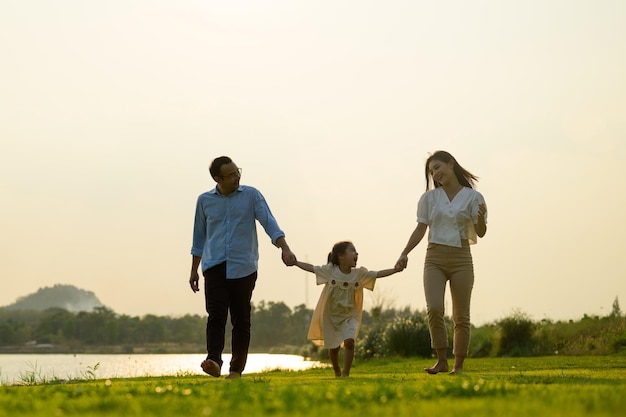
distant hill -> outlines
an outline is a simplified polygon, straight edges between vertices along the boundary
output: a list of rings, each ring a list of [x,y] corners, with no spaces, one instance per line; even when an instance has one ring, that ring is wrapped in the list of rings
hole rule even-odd
[[[17,299],[15,303],[4,307],[8,310],[31,310],[42,311],[51,308],[62,308],[70,312],[91,311],[97,307],[103,307],[103,305],[93,292],[83,290],[71,285],[66,285],[58,284],[51,287],[40,288],[37,292]]]

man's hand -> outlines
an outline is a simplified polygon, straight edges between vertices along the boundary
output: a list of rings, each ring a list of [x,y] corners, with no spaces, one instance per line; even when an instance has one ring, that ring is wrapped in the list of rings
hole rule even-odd
[[[191,288],[194,293],[199,291],[199,276],[197,270],[191,272],[191,275],[189,279],[189,283],[191,287]]]
[[[287,266],[292,266],[296,264],[297,260],[297,259],[294,253],[289,249],[283,249],[281,255],[283,263]]]

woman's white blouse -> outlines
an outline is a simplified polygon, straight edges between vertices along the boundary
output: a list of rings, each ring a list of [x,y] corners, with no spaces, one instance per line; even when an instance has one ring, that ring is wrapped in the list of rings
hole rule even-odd
[[[417,221],[429,225],[429,242],[456,247],[462,247],[461,239],[467,239],[471,245],[477,243],[477,236],[474,226],[477,222],[478,206],[485,203],[483,196],[477,191],[468,187],[463,187],[450,202],[442,187],[438,187],[423,194],[418,203],[417,216]],[[488,216],[485,212],[485,223]]]

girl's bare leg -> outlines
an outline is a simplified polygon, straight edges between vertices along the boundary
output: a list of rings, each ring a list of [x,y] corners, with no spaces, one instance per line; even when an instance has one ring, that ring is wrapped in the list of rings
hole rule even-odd
[[[449,367],[447,357],[447,347],[442,349],[436,349],[438,360],[436,364],[429,368],[424,368],[425,372],[432,374],[436,374],[440,372],[449,372]]]
[[[339,365],[339,353],[340,347],[338,347],[333,349],[329,349],[329,357],[331,361],[336,378],[337,377],[341,377],[341,369]]]
[[[355,349],[355,343],[354,339],[346,339],[344,342],[344,369],[341,375],[343,377],[349,377],[350,372],[354,357]]]

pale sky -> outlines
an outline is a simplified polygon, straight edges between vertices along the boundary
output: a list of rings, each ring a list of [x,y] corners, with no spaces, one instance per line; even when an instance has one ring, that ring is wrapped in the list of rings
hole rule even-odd
[[[424,164],[430,152],[441,149],[451,152],[463,166],[481,178],[478,187],[489,208],[488,234],[472,247],[476,276],[472,304],[472,321],[478,325],[504,318],[517,309],[536,319],[579,319],[585,314],[607,315],[616,296],[626,307],[626,222],[622,181],[626,159],[626,2],[620,1],[326,1],[4,0],[0,5],[0,237],[0,307],[54,283],[71,284],[94,293],[117,314],[204,314],[203,295],[193,294],[188,285],[193,217],[197,195],[214,187],[207,168],[212,158],[228,154],[243,170],[242,182],[262,191],[294,251],[300,260],[322,265],[334,242],[351,239],[360,253],[359,264],[373,270],[392,268],[415,226],[417,202],[425,187]],[[280,255],[259,226],[260,252],[259,280],[252,301],[282,301],[291,307],[304,303],[313,309],[320,291],[312,274],[283,266]],[[424,309],[422,270],[426,245],[424,241],[411,253],[406,271],[380,280],[373,293],[366,293],[366,307],[379,303],[400,308]]]

